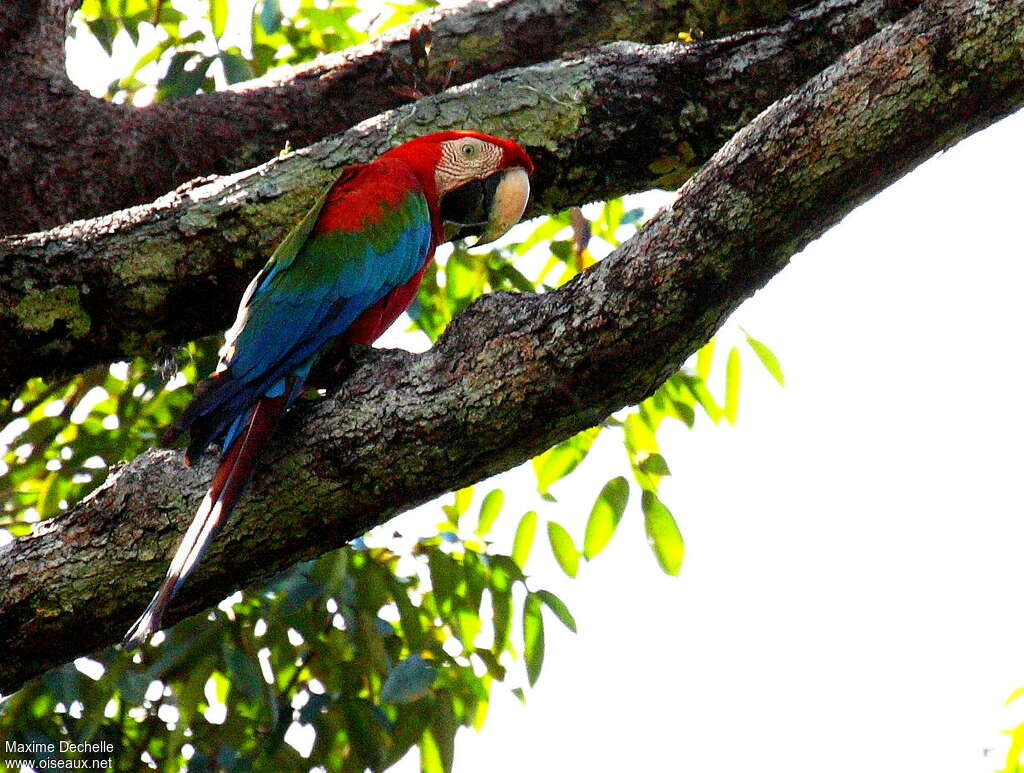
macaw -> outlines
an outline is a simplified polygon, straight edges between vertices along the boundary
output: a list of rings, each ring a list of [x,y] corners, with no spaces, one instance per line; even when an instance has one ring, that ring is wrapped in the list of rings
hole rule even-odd
[[[191,465],[212,442],[221,445],[222,455],[208,491],[171,562],[167,574],[147,608],[125,636],[125,645],[135,647],[160,628],[162,614],[236,504],[251,476],[259,452],[284,412],[299,397],[319,354],[339,346],[370,345],[410,304],[438,244],[453,236],[478,235],[478,245],[496,239],[520,220],[528,200],[533,162],[518,143],[473,131],[448,131],[420,137],[389,150],[373,162],[347,167],[279,246],[245,291],[234,324],[227,332],[216,372],[198,385],[192,402],[171,430],[171,437],[190,432],[184,463]]]

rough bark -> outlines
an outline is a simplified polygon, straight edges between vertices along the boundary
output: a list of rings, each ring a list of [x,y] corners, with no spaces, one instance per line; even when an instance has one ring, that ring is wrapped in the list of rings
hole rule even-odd
[[[179,99],[141,108],[106,102],[76,88],[64,73],[64,16],[82,0],[24,0],[2,4],[0,38],[16,45],[0,62],[0,153],[0,234],[34,231],[148,202],[178,185],[198,176],[238,172],[273,158],[284,146],[303,147],[408,101],[391,89],[402,84],[391,68],[392,57],[408,59],[408,27],[397,29],[379,41],[231,90]],[[458,85],[507,68],[546,61],[568,51],[618,39],[658,42],[674,39],[678,31],[698,27],[717,32],[743,29],[780,16],[798,0],[779,0],[730,8],[730,1],[709,3],[707,13],[698,13],[684,0],[621,2],[617,0],[502,0],[464,4],[429,14],[416,23],[431,23],[434,34],[434,58],[440,71],[447,60],[455,60],[451,82]],[[717,19],[723,5],[727,14]]]
[[[230,323],[235,303],[249,277],[317,193],[346,164],[370,159],[393,143],[432,130],[470,126],[520,139],[538,162],[532,214],[655,187],[677,187],[737,129],[904,9],[906,0],[828,0],[778,25],[697,46],[678,43],[653,46],[616,43],[570,58],[496,74],[372,119],[342,135],[236,176],[197,181],[147,205],[49,232],[0,241],[0,337],[7,342],[9,355],[0,360],[0,395],[9,394],[29,377],[77,372],[95,363],[144,355],[225,329]]]
[[[480,299],[455,321],[436,347],[422,356],[390,351],[372,356],[334,395],[290,414],[247,497],[172,611],[170,622],[216,602],[235,587],[260,581],[291,563],[335,547],[406,508],[510,467],[648,394],[709,336],[738,304],[785,266],[790,256],[856,206],[930,156],[1024,104],[1024,0],[933,0],[876,36],[757,117],[682,187],[677,202],[617,252],[558,291],[537,295],[500,293]],[[126,466],[83,503],[0,552],[0,628],[6,656],[0,667],[0,689],[6,691],[47,667],[114,641],[146,601],[205,487],[212,464],[184,470],[175,452],[153,451]]]

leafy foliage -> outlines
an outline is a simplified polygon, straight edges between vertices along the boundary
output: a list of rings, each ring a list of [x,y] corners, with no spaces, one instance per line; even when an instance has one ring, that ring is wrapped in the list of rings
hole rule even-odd
[[[481,498],[473,520],[474,490],[456,491],[435,534],[404,546],[358,544],[289,570],[265,589],[243,593],[206,617],[187,620],[136,658],[115,648],[51,673],[7,699],[0,717],[0,735],[19,740],[111,740],[126,765],[153,759],[161,770],[213,764],[228,769],[300,770],[316,759],[332,770],[385,769],[418,744],[423,769],[449,770],[456,728],[482,724],[493,682],[507,680],[509,666],[520,656],[530,686],[540,677],[544,654],[544,609],[573,631],[576,625],[565,603],[548,591],[531,587],[524,572],[541,520],[534,509],[520,516],[509,554],[502,554],[488,538],[506,506],[506,493],[494,488]],[[185,348],[169,379],[143,361],[95,369],[56,386],[33,380],[5,410],[0,485],[6,523],[13,534],[25,534],[32,521],[60,512],[101,482],[110,466],[146,450],[189,399],[191,384],[213,367],[217,341],[200,341]],[[646,401],[544,452],[531,462],[540,499],[555,502],[552,490],[583,462],[601,433],[619,432],[634,485],[640,488],[644,527],[659,565],[673,575],[681,568],[684,544],[673,515],[657,494],[659,482],[670,472],[657,438],[666,417],[693,427],[698,407],[715,422],[726,415],[705,382],[712,369],[713,343]],[[571,226],[572,212],[537,223],[521,241],[478,256],[459,244],[430,271],[412,314],[412,329],[436,337],[452,317],[480,294],[494,289],[547,290],[544,279],[557,273],[556,287],[596,260],[578,238],[549,240]],[[608,545],[627,509],[631,485],[619,474],[602,485],[578,542],[566,526],[551,520],[545,524],[549,545],[559,566],[572,578]],[[620,227],[634,228],[640,214],[615,200],[601,207],[594,231],[610,248]],[[725,403],[737,400],[738,372],[728,366]],[[537,279],[529,279],[511,264],[538,266]]]
[[[484,546],[478,551],[439,535],[417,542],[412,555],[401,556],[384,547],[348,548],[293,568],[259,592],[239,594],[206,617],[196,617],[173,628],[157,646],[146,646],[138,657],[115,648],[49,673],[8,698],[0,715],[0,737],[22,743],[111,741],[120,766],[135,769],[140,759],[157,761],[161,770],[177,770],[184,756],[192,769],[303,770],[309,766],[298,746],[334,771],[380,770],[397,761],[429,732],[438,750],[450,749],[458,727],[482,724],[492,681],[505,679],[507,662],[513,655],[513,595],[523,587],[529,606],[522,624],[531,681],[538,675],[544,642],[536,637],[541,602],[569,626],[574,624],[563,603],[547,591],[530,592],[516,563]],[[485,597],[496,612],[492,628],[484,629],[481,616]]]
[[[355,0],[301,0],[285,3],[280,0],[264,0],[254,5],[221,0],[84,0],[70,34],[92,34],[108,54],[113,53],[116,37],[124,32],[134,46],[147,45],[128,74],[110,83],[106,96],[116,101],[146,102],[172,99],[222,87],[264,75],[270,68],[307,62],[325,53],[341,50],[363,42],[396,25],[404,23],[415,14],[436,4],[433,0],[387,3],[385,12],[365,13]],[[294,13],[283,13],[285,4],[294,8]],[[199,6],[200,17],[192,15],[193,6]]]
[[[133,458],[156,443],[158,435],[190,400],[190,390],[174,388],[186,382],[195,382],[199,373],[209,373],[215,362],[216,346],[213,340],[191,344],[183,350],[181,368],[173,380],[161,377],[157,369],[142,360],[94,368],[60,384],[49,385],[38,379],[29,380],[15,401],[0,401],[0,490],[1,524],[17,536],[28,532],[30,522],[55,515],[102,483],[111,465]]]
[[[182,622],[134,655],[115,647],[55,670],[7,698],[0,708],[0,737],[25,742],[112,742],[115,768],[299,771],[319,766],[338,771],[385,770],[416,746],[423,771],[451,771],[457,728],[482,724],[494,682],[537,681],[543,668],[546,616],[575,631],[576,622],[564,601],[533,583],[524,572],[542,525],[555,561],[572,578],[607,547],[634,501],[657,563],[670,575],[680,572],[684,553],[682,534],[669,507],[658,495],[660,482],[671,473],[660,442],[665,425],[693,427],[699,414],[732,423],[738,418],[741,354],[735,347],[725,356],[723,397],[709,387],[716,365],[713,341],[649,398],[539,455],[531,462],[539,508],[516,512],[502,488],[492,488],[482,497],[468,487],[440,505],[437,529],[420,539],[374,533],[350,546],[284,572],[265,587],[236,594],[210,613]],[[170,365],[137,361],[92,369],[62,383],[28,382],[15,400],[0,404],[0,500],[4,525],[15,538],[29,532],[32,523],[66,510],[102,482],[112,467],[147,450],[190,399],[191,385],[213,368],[218,340],[190,343]],[[170,99],[232,83],[361,42],[426,5],[389,3],[386,12],[372,18],[349,0],[263,0],[237,19],[241,5],[212,0],[85,0],[73,29],[94,36],[109,53],[123,35],[140,49],[132,72],[111,84],[107,96],[120,100]],[[635,231],[645,212],[615,199],[583,212],[575,209],[518,228],[509,240],[482,254],[457,243],[430,267],[410,313],[410,335],[436,339],[455,315],[481,294],[497,290],[543,293],[566,283]],[[586,516],[555,496],[599,442],[621,443],[625,468],[607,480],[596,480],[591,508],[582,531],[572,525]],[[779,362],[763,343],[746,336],[754,356],[781,383]],[[541,520],[540,509],[558,503],[561,521]]]
[[[1003,732],[1011,738],[1004,762],[1004,766],[996,773],[1019,773],[1024,765],[1024,728],[1024,721],[1010,729]],[[1016,701],[1024,694],[1024,687],[1015,689],[1005,702],[1007,706]]]

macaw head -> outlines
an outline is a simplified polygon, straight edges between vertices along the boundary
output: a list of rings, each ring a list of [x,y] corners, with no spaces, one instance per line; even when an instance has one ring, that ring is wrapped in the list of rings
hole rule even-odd
[[[490,242],[500,237],[519,221],[525,209],[530,193],[529,175],[533,172],[533,163],[523,148],[516,142],[474,131],[446,131],[417,138],[389,151],[385,156],[400,156],[411,164],[432,196],[447,240],[475,235],[477,245]]]

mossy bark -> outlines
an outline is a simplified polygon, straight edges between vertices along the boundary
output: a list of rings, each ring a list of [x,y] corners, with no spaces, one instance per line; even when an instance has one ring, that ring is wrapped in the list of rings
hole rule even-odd
[[[330,397],[292,412],[266,454],[250,492],[171,611],[168,623],[209,606],[237,587],[261,581],[291,563],[334,548],[404,509],[504,470],[649,394],[713,333],[730,311],[785,266],[790,256],[862,202],[934,154],[1024,104],[1024,0],[934,0],[866,42],[754,119],[682,187],[678,200],[621,249],[556,292],[537,295],[500,293],[481,298],[456,319],[435,347],[421,356],[395,351],[372,354]],[[0,635],[6,656],[0,666],[0,690],[7,691],[46,668],[114,642],[147,600],[209,479],[213,462],[186,470],[175,452],[153,450],[127,465],[73,510],[41,524],[34,535],[0,549]]]
[[[229,325],[241,290],[284,234],[345,164],[369,160],[395,143],[433,130],[472,127],[520,139],[538,162],[530,214],[550,212],[581,203],[660,186],[677,188],[697,167],[754,116],[906,10],[906,0],[828,0],[775,26],[700,45],[615,43],[569,58],[502,72],[370,119],[342,134],[238,175],[195,180],[150,204],[42,233],[0,241],[0,336],[8,348],[0,362],[0,394],[8,395],[31,376],[53,377],[136,355],[153,356],[157,350],[218,332]],[[24,299],[59,287],[79,287],[81,292],[75,320],[91,319],[89,330],[59,321],[43,332],[17,312]]]
[[[65,18],[82,0],[7,0],[0,4],[0,156],[0,234],[34,231],[148,202],[179,185],[199,176],[239,172],[271,159],[287,145],[303,147],[408,101],[392,88],[403,85],[391,66],[392,58],[408,60],[409,26],[390,31],[384,39],[219,93],[196,95],[141,108],[108,103],[76,88],[64,73]],[[663,42],[694,25],[723,34],[781,17],[787,8],[795,8],[800,0],[775,0],[768,11],[718,8],[733,2],[712,2],[700,13],[683,0],[504,0],[488,3],[471,3],[423,15],[416,24],[431,24],[438,72],[453,59],[452,83],[460,84],[512,67],[537,63],[577,50],[624,37],[643,42]]]

